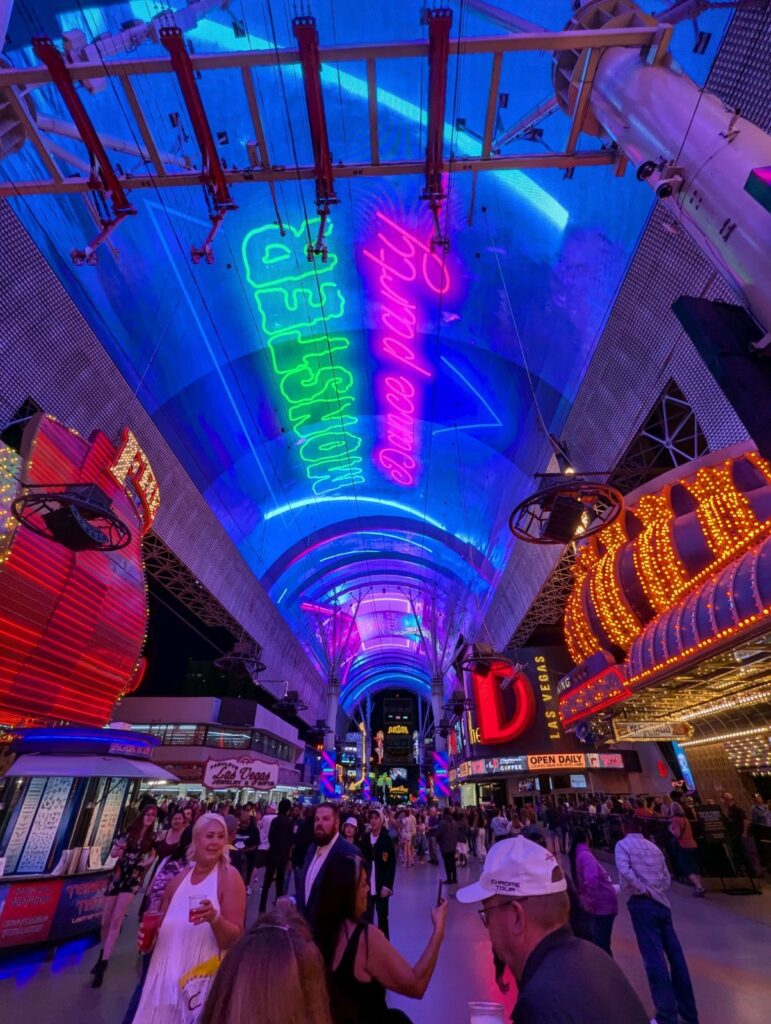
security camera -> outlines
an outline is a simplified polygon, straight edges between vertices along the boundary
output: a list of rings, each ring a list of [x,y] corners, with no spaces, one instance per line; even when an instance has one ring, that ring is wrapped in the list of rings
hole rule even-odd
[[[656,187],[656,194],[659,199],[666,199],[680,191],[684,183],[683,179],[678,173],[670,177],[662,178]]]

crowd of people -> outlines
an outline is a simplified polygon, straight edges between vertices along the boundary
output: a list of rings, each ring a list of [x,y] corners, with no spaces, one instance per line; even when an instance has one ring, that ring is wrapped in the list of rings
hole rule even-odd
[[[100,953],[93,970],[93,986],[101,986],[126,914],[136,894],[143,890],[137,939],[142,969],[123,1024],[256,1024],[408,1022],[408,1016],[385,1005],[388,991],[420,999],[432,977],[445,932],[448,900],[442,897],[432,909],[427,944],[412,966],[390,941],[389,908],[398,872],[438,865],[446,887],[457,886],[457,869],[475,858],[484,866],[478,884],[455,891],[460,901],[481,900],[481,917],[490,930],[496,982],[507,992],[507,969],[519,988],[513,1020],[519,1023],[643,1021],[641,1004],[612,959],[612,933],[621,900],[626,902],[656,1008],[656,1024],[699,1024],[687,965],[674,928],[667,895],[672,873],[689,880],[697,896],[705,894],[696,857],[694,801],[683,792],[669,796],[628,801],[616,798],[534,802],[515,807],[389,807],[358,802],[303,807],[283,799],[275,806],[156,802],[146,797],[113,847],[114,868],[106,890]],[[608,815],[620,815],[624,837],[615,843],[616,885],[594,851],[593,824]],[[749,817],[724,793],[721,813],[743,833],[761,824],[758,799]],[[578,976],[593,1008],[567,1012],[569,980]],[[673,846],[664,849],[644,836],[647,818],[665,822]],[[259,894],[259,916],[253,927],[244,935],[248,896]],[[260,978],[264,984],[258,1017],[252,997]]]

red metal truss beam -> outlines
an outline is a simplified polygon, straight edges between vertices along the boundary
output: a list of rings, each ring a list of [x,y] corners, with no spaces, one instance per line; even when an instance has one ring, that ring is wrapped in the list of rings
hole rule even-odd
[[[46,37],[35,37],[32,41],[34,53],[47,68],[71,116],[83,143],[88,151],[91,170],[89,185],[94,192],[104,197],[110,204],[109,213],[102,211],[103,203],[98,207],[101,232],[84,250],[74,250],[71,255],[74,263],[96,263],[95,251],[125,217],[136,213],[127,196],[119,179],[110,162],[99,135],[78,95],[62,55],[51,40]]]
[[[175,26],[167,26],[160,29],[159,40],[169,54],[173,71],[177,77],[183,97],[201,153],[202,163],[201,179],[208,191],[212,206],[210,217],[213,225],[202,247],[192,247],[193,262],[198,262],[204,257],[209,264],[213,262],[212,242],[227,212],[237,209],[230,192],[203,103],[195,78],[195,71],[186,47],[181,29]]]
[[[615,165],[620,157],[614,149],[605,148],[577,152],[573,154],[540,150],[536,152],[484,159],[465,157],[445,160],[443,167],[445,173],[497,172],[515,170],[531,171],[546,168],[568,169]],[[68,177],[59,181],[40,179],[28,180],[0,181],[0,197],[87,193],[90,189],[88,180],[81,177]],[[273,166],[266,169],[255,167],[227,169],[224,173],[227,181],[230,185],[314,180],[315,170],[312,166],[291,167]],[[356,178],[419,175],[425,170],[425,162],[420,160],[401,160],[376,163],[339,165],[335,168],[336,178]],[[199,172],[179,170],[158,175],[152,174],[124,175],[121,180],[131,190],[201,186]]]
[[[322,262],[326,259],[327,251],[324,242],[324,231],[330,205],[339,202],[335,192],[331,156],[321,81],[321,64],[318,33],[314,16],[297,16],[292,20],[293,32],[298,44],[299,56],[302,72],[315,169],[316,205],[321,221],[316,243],[308,245],[308,258],[312,260],[314,253],[322,255]]]
[[[428,201],[435,222],[435,237],[431,244],[448,248],[449,243],[442,233],[439,221],[439,211],[445,197],[442,182],[444,131],[449,54],[449,39],[452,22],[452,9],[441,7],[426,11],[429,35],[428,46],[429,81],[428,92],[428,115],[424,199]]]

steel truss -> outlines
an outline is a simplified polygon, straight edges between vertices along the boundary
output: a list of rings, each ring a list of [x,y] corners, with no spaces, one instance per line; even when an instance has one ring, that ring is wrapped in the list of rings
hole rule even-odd
[[[147,534],[143,541],[143,553],[146,572],[150,576],[208,627],[227,629],[236,640],[244,639],[245,630],[225,609],[200,581],[155,534]]]
[[[93,261],[93,250],[113,230],[120,215],[134,213],[123,191],[206,186],[213,228],[202,247],[193,250],[193,259],[212,261],[211,241],[226,211],[234,207],[228,188],[237,184],[267,183],[275,203],[275,184],[283,181],[314,180],[318,208],[322,214],[335,199],[333,173],[335,179],[423,174],[426,182],[424,195],[435,217],[436,243],[446,244],[438,225],[438,211],[443,197],[442,174],[560,168],[570,177],[577,168],[616,164],[618,173],[624,173],[625,159],[614,147],[600,146],[579,150],[576,145],[587,121],[593,69],[606,47],[642,48],[649,60],[660,61],[667,46],[672,27],[653,24],[583,30],[515,32],[506,36],[467,37],[449,43],[449,23],[432,10],[427,41],[319,47],[315,24],[296,25],[297,50],[202,54],[188,53],[178,29],[164,30],[161,40],[170,56],[106,58],[101,52],[91,59],[78,60],[89,48],[76,51],[72,64],[42,48],[47,62],[36,67],[0,68],[0,103],[10,107],[24,134],[39,154],[48,177],[0,182],[0,196],[90,194],[102,207],[100,236],[73,259]],[[509,55],[536,51],[570,55],[571,62],[585,56],[590,73],[583,74],[565,149],[561,152],[538,151],[515,155],[497,155],[493,139],[503,59]],[[116,141],[96,132],[81,102],[74,136],[85,144],[91,157],[91,173],[65,177],[51,156],[56,144],[47,145],[26,94],[37,87],[55,84],[73,114],[76,82],[93,89],[106,79],[116,79],[136,120],[147,169],[138,175],[112,168],[104,151]],[[428,143],[425,160],[381,161],[378,131],[377,62],[396,59],[427,61],[429,69]],[[254,68],[298,65],[303,73],[314,157],[313,166],[276,166],[270,160],[252,74]],[[370,163],[332,165],[318,71],[322,64],[348,64],[361,61],[367,68]],[[443,120],[449,52],[456,56],[487,55],[492,58],[480,157],[460,157],[445,151]],[[170,73],[177,75],[201,151],[202,168],[168,167],[159,151],[133,82],[139,78]],[[213,146],[212,133],[196,82],[202,75],[239,69],[255,138],[246,144],[244,167],[222,167]],[[324,254],[323,229],[308,253]]]

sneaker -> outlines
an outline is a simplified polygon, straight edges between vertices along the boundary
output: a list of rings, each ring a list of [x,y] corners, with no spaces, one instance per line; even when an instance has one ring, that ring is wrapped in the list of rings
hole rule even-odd
[[[695,888],[694,891],[694,896],[699,897],[705,897],[706,893],[705,889],[703,888]]]

